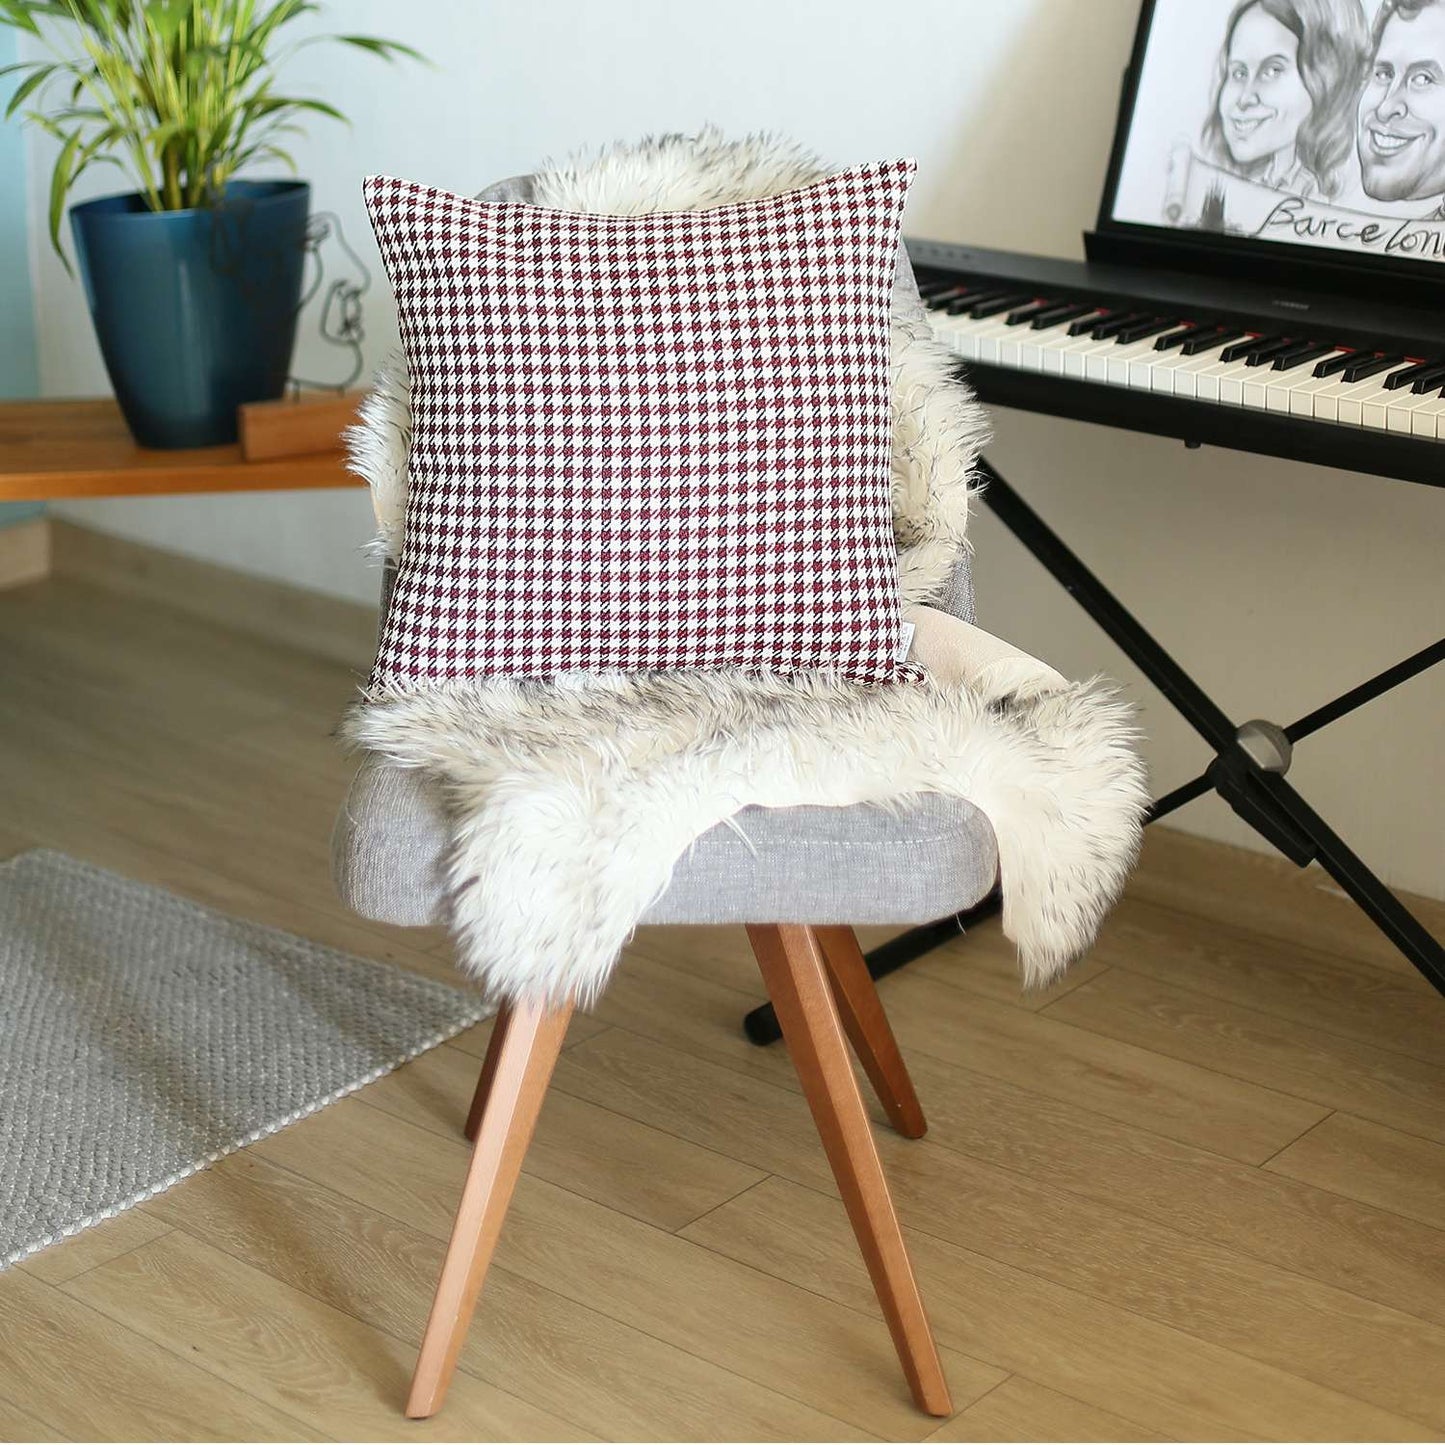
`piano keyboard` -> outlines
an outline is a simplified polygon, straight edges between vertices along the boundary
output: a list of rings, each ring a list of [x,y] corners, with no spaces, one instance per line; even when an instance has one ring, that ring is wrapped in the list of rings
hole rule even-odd
[[[1010,290],[988,280],[943,279],[920,286],[934,333],[967,362],[1154,394],[1436,440],[1445,439],[1445,354],[1416,356],[1335,344],[1318,334],[1292,334],[1093,303],[1084,298]]]
[[[1040,257],[909,238],[908,251],[934,331],[956,352],[981,401],[1173,438],[1439,486],[1445,481],[1445,309],[1426,296],[1408,307],[1359,294],[1306,292],[1140,265]]]

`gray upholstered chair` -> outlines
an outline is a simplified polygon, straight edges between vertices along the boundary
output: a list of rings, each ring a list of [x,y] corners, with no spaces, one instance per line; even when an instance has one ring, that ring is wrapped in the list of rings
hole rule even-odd
[[[643,923],[745,924],[917,1404],[932,1415],[952,1413],[948,1392],[847,1052],[851,1041],[895,1128],[911,1138],[924,1134],[924,1118],[854,935],[853,924],[919,924],[971,908],[993,890],[999,865],[994,837],[987,820],[966,801],[926,794],[900,814],[866,805],[745,810],[700,837],[677,863],[672,884],[648,912]],[[406,1410],[413,1417],[430,1415],[441,1405],[572,1010],[545,1012],[519,1004],[498,1016],[465,1129],[476,1147]],[[439,790],[422,775],[370,759],[361,764],[337,823],[333,845],[334,874],[341,895],[356,912],[378,921],[415,927],[447,921],[442,865],[448,827]],[[956,573],[948,610],[972,622],[972,591],[966,560]],[[525,178],[484,192],[484,199],[529,199]],[[899,284],[918,296],[904,262]]]

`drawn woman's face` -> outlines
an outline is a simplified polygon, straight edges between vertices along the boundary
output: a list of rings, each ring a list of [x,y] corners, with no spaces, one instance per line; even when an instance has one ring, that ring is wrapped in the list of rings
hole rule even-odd
[[[1219,97],[1218,118],[1228,150],[1236,163],[1245,165],[1260,161],[1292,146],[1302,125],[1313,108],[1297,66],[1298,40],[1293,33],[1256,5],[1242,14],[1230,38],[1225,80]]]

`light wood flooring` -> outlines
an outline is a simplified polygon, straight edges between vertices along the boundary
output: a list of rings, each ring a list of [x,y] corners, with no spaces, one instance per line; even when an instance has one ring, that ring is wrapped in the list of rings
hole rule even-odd
[[[746,1044],[738,1023],[760,992],[741,929],[642,931],[596,1014],[575,1022],[449,1402],[439,1418],[412,1425],[399,1412],[467,1156],[460,1129],[487,1036],[485,1025],[139,1208],[0,1275],[0,1438],[151,1439],[1440,1439],[1445,1428],[1445,1006],[1320,876],[1161,830],[1095,953],[1048,995],[1021,998],[1005,943],[991,927],[921,961],[881,986],[932,1126],[923,1142],[878,1132],[958,1411],[941,1425],[914,1412],[786,1055]],[[0,593],[0,855],[52,846],[225,909],[408,968],[449,976],[441,934],[387,930],[346,915],[328,882],[328,831],[350,770],[327,735],[353,683],[348,669],[70,579]]]

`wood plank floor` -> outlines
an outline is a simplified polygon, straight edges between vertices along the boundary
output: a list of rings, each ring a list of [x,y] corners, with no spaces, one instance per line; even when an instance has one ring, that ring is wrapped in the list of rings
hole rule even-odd
[[[1319,875],[1161,830],[1095,952],[1049,994],[1021,997],[1006,942],[987,927],[884,982],[883,994],[932,1123],[922,1142],[878,1132],[953,1389],[957,1415],[942,1424],[914,1412],[786,1055],[745,1043],[738,1022],[759,991],[742,930],[643,930],[596,1013],[575,1022],[451,1398],[438,1419],[409,1425],[399,1412],[467,1157],[460,1130],[489,1026],[483,1024],[339,1104],[230,1158],[144,1206],[0,1274],[0,1439],[1441,1439],[1445,1422],[1445,1006]],[[442,934],[377,927],[346,914],[328,882],[328,831],[351,769],[327,736],[355,681],[346,668],[68,578],[0,594],[0,855],[52,846],[211,904],[433,976],[450,976]],[[1430,926],[1445,931],[1445,904],[1420,904]]]

